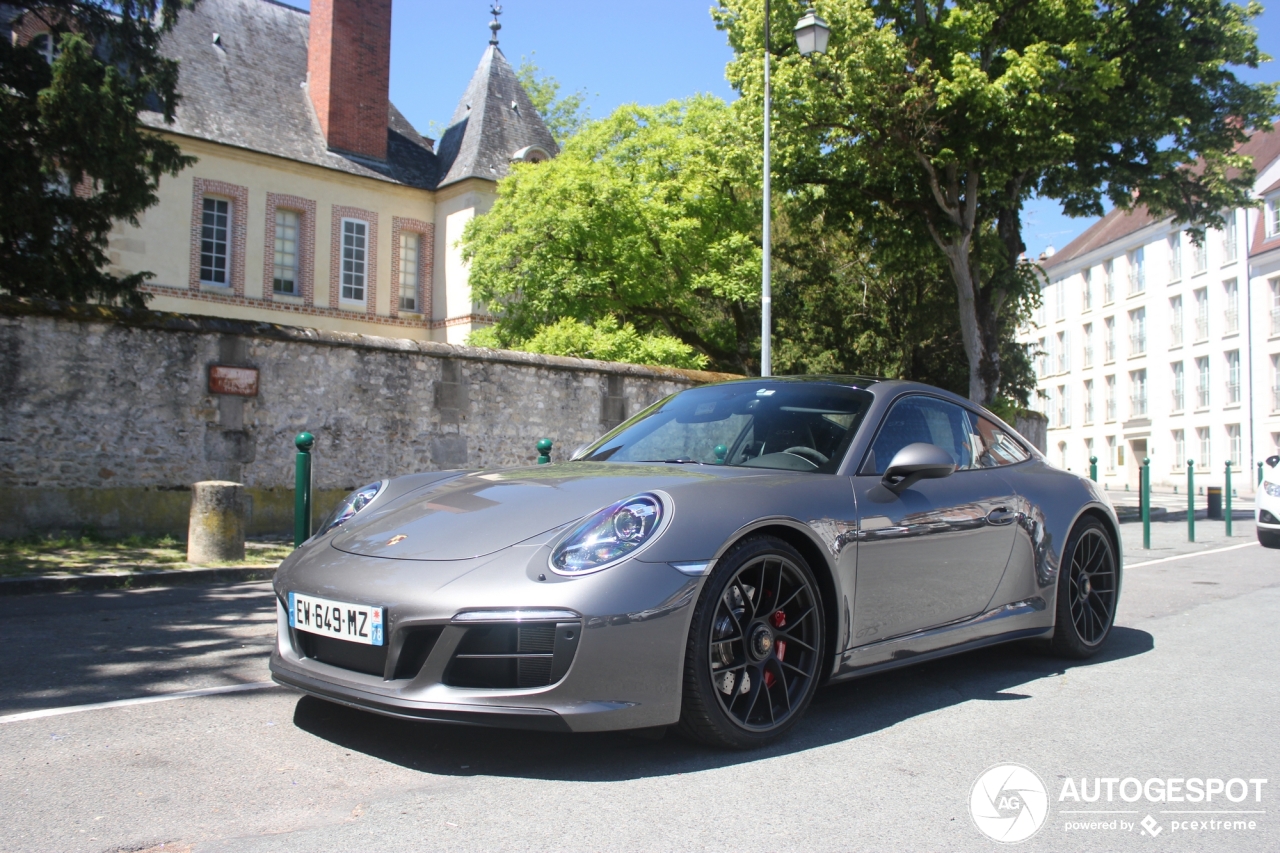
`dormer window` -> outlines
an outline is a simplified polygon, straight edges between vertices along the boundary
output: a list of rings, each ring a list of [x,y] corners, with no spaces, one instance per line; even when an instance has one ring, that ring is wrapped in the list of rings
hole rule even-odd
[[[47,32],[43,32],[34,36],[29,43],[29,46],[36,50],[46,62],[51,65],[60,56],[60,51],[52,34]]]
[[[1265,229],[1266,237],[1270,238],[1280,235],[1280,194],[1274,194],[1266,199],[1265,206]]]
[[[512,162],[542,162],[551,158],[550,153],[544,148],[538,145],[530,145],[515,152],[511,157]]]

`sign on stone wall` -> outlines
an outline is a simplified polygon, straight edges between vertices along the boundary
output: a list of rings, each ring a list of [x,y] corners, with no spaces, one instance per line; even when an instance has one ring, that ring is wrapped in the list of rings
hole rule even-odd
[[[258,396],[258,387],[259,371],[255,368],[236,367],[221,365],[210,365],[209,370],[209,393],[214,394],[253,397]]]

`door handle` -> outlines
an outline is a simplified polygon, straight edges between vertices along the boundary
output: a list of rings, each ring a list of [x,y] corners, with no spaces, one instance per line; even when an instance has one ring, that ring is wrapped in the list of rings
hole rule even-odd
[[[988,523],[994,525],[1002,525],[1009,524],[1020,518],[1021,513],[1009,510],[1005,507],[999,507],[989,512],[986,518]]]

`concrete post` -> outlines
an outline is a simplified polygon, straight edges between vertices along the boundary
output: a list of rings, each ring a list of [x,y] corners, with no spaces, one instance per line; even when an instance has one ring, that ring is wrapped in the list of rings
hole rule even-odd
[[[245,527],[243,486],[239,483],[224,481],[205,481],[193,484],[189,524],[187,561],[198,564],[221,562],[242,561],[245,556]]]

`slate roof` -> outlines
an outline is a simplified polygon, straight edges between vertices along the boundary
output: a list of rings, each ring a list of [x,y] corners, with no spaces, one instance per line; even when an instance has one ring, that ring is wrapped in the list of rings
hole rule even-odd
[[[439,187],[472,177],[496,181],[508,173],[512,155],[531,144],[541,146],[552,156],[558,153],[558,147],[506,58],[496,45],[490,45],[484,54],[440,142],[439,149],[440,174]]]
[[[1114,209],[1097,221],[1055,255],[1041,262],[1042,268],[1048,271],[1112,242],[1117,241],[1157,221],[1144,206],[1140,205],[1129,211]],[[1251,157],[1254,167],[1259,174],[1280,156],[1280,122],[1270,132],[1256,131],[1237,149],[1237,153]],[[1255,255],[1260,245],[1256,242],[1250,253]]]
[[[161,51],[180,61],[179,90],[182,96],[173,125],[166,125],[158,112],[143,112],[142,121],[157,129],[234,146],[358,175],[426,189],[435,189],[440,171],[431,143],[420,135],[395,107],[390,104],[387,162],[329,151],[307,92],[309,13],[269,0],[203,0],[191,10],[183,11],[174,29],[165,36]]]

